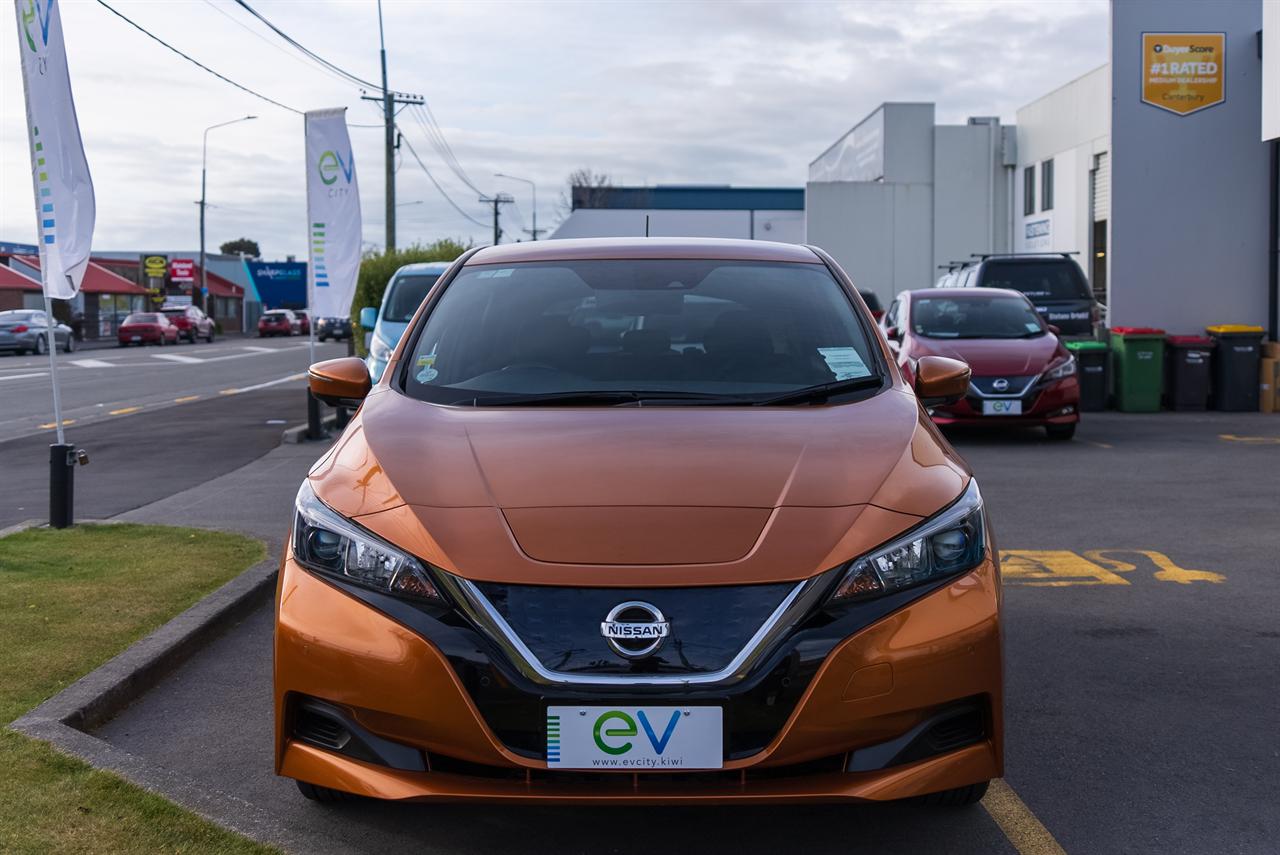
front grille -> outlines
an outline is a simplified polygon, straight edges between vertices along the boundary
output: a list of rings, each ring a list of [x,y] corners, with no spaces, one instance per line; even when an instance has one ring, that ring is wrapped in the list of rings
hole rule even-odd
[[[971,377],[970,386],[982,395],[991,396],[1016,396],[1027,391],[1029,385],[1036,375],[1027,375],[1023,376],[993,376]],[[996,388],[1002,380],[1005,388]]]
[[[587,588],[479,583],[478,588],[545,668],[555,672],[580,675],[681,674],[712,673],[726,668],[791,591],[795,583],[677,588]],[[601,634],[601,624],[614,606],[629,601],[641,601],[657,607],[670,624],[670,634],[656,653],[639,660],[627,660],[612,649]]]
[[[838,754],[802,763],[757,769],[753,767],[739,770],[709,770],[678,772],[638,772],[624,771],[598,772],[582,770],[530,769],[491,766],[433,753],[431,759],[431,772],[489,779],[551,784],[585,784],[629,790],[646,785],[683,784],[740,785],[754,781],[773,780],[844,771],[846,755]]]

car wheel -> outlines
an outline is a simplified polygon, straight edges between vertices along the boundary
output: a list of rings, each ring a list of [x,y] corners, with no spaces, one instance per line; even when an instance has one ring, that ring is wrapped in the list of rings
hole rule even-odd
[[[357,795],[345,792],[311,784],[299,780],[295,782],[301,794],[306,798],[312,801],[330,804],[357,800]]]
[[[211,325],[205,338],[206,342],[207,343],[213,344],[215,334],[212,326]]]
[[[35,341],[34,352],[37,355],[43,355],[46,351],[46,343],[43,336],[37,336]]]
[[[919,797],[915,800],[920,804],[932,807],[966,807],[976,804],[981,801],[988,789],[989,781],[984,781],[979,783],[957,788],[929,794]]]
[[[1071,440],[1075,434],[1076,428],[1076,423],[1061,425],[1046,425],[1045,428],[1048,438],[1055,440],[1064,441]]]
[[[65,348],[65,353],[73,353],[75,349],[75,341],[74,334],[69,334],[67,338],[67,342]]]

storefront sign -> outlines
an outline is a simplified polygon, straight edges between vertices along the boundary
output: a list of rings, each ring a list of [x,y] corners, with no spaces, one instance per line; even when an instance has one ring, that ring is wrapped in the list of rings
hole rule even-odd
[[[1143,33],[1143,76],[1142,101],[1180,115],[1185,115],[1224,102],[1225,48],[1226,37],[1224,33]]]
[[[171,280],[175,282],[190,282],[194,280],[194,260],[190,259],[175,259],[170,262],[169,270]]]
[[[143,272],[145,277],[149,279],[164,279],[168,269],[168,260],[166,256],[160,255],[143,256]]]

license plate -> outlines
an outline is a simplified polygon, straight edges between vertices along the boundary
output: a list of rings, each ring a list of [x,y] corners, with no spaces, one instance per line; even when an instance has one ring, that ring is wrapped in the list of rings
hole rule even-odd
[[[1022,412],[1021,400],[987,400],[983,402],[983,415],[1020,415]]]
[[[137,335],[133,336],[129,339],[133,342],[140,342],[141,340],[141,336]]]
[[[721,769],[723,762],[723,710],[719,707],[605,707],[552,706],[547,709],[547,760],[549,768],[605,770],[670,770]]]

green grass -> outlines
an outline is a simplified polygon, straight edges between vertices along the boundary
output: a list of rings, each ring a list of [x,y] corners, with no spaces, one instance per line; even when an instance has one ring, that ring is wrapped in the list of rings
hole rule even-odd
[[[263,544],[237,535],[192,529],[131,525],[103,525],[62,530],[33,529],[0,540],[0,725],[8,723],[138,640],[265,556]],[[107,773],[99,771],[40,742],[3,729],[0,738],[0,852],[273,852]]]

